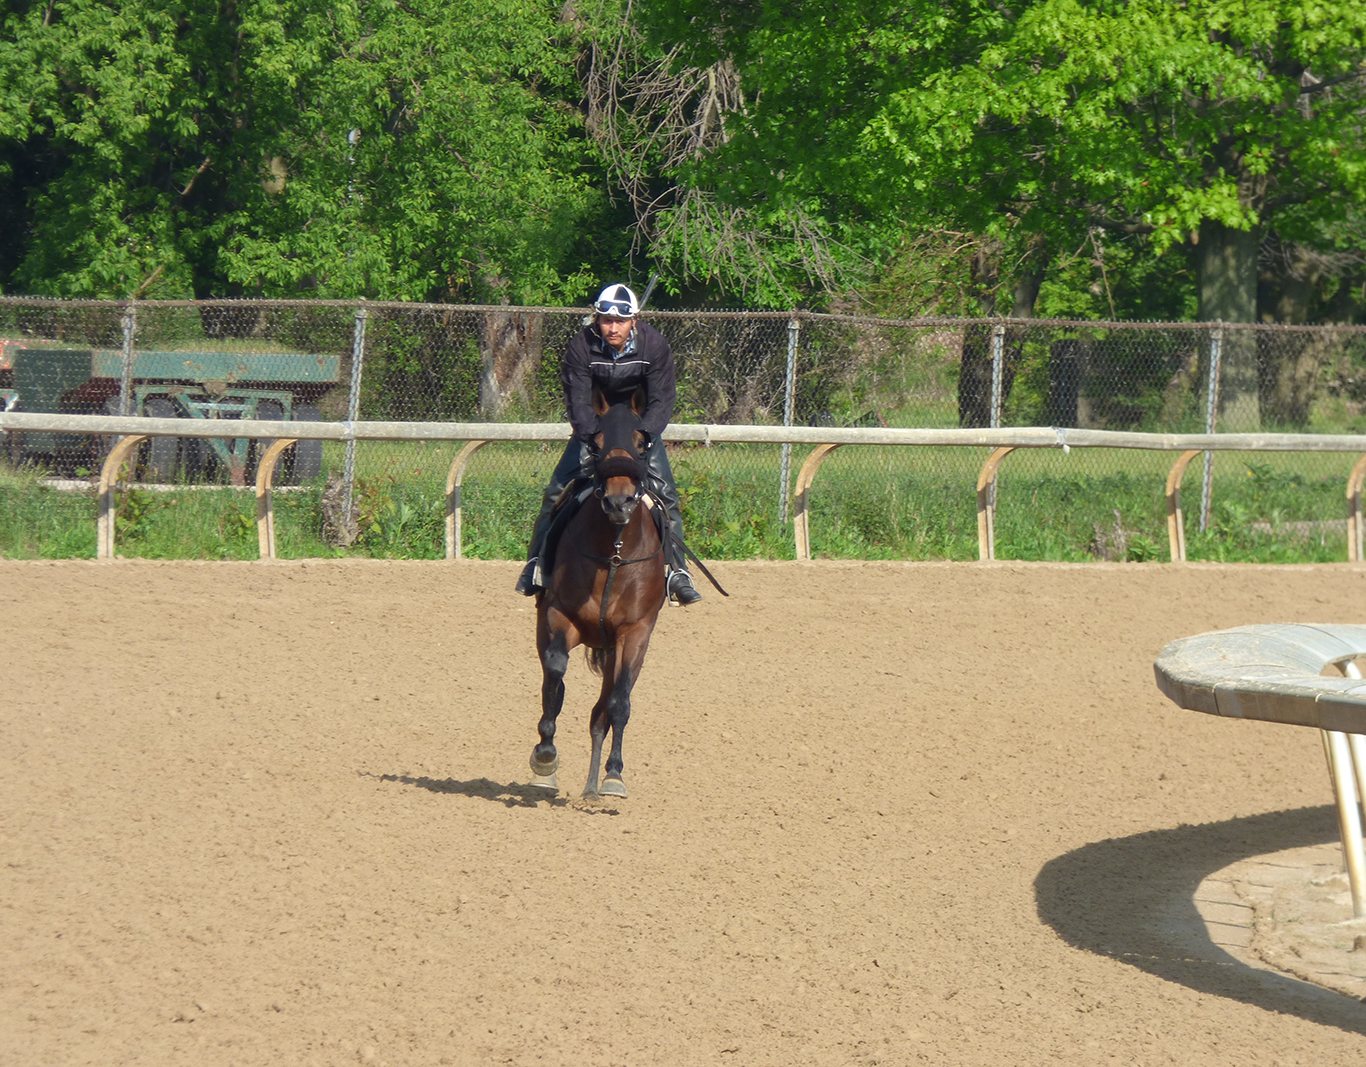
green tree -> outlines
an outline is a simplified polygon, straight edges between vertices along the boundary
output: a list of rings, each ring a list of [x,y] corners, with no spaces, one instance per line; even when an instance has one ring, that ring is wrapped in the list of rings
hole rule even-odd
[[[826,217],[893,217],[980,234],[998,241],[997,263],[1013,264],[1016,298],[1038,292],[1043,265],[1095,229],[1146,237],[1156,252],[1189,242],[1195,257],[1201,318],[1249,322],[1255,319],[1258,249],[1267,231],[1310,243],[1366,197],[1366,144],[1362,133],[1366,6],[1353,3],[1306,4],[1289,0],[1128,0],[1047,0],[1013,3],[870,0],[843,5],[683,0],[649,8],[654,33],[692,42],[694,62],[729,54],[752,105],[733,125],[736,133],[714,158],[732,198],[819,201]],[[1235,347],[1228,355],[1234,378],[1223,394],[1226,427],[1258,423],[1255,352]]]
[[[233,52],[233,27],[216,19],[217,9],[195,13],[188,4],[109,4],[80,0],[10,4],[0,23],[0,178],[5,206],[3,285],[53,295],[130,296],[153,290],[164,295],[192,295],[195,263],[215,235],[215,216],[223,201],[222,175],[231,170]]]
[[[261,155],[280,170],[275,182],[235,215],[225,247],[229,274],[240,283],[273,292],[310,287],[329,294],[459,298],[536,303],[578,294],[592,286],[586,265],[575,260],[576,246],[604,204],[586,176],[569,42],[559,41],[549,7],[499,0],[319,5],[310,1],[295,14],[288,11],[253,28],[259,54],[252,75],[270,98],[285,101],[277,136]],[[327,42],[300,58],[299,42]]]
[[[599,227],[606,200],[593,184],[578,112],[573,39],[557,21],[558,5],[491,0],[389,2],[385,0],[242,2],[110,0],[11,1],[0,16],[0,179],[6,204],[2,285],[32,292],[93,296],[315,295],[537,302],[581,296],[590,286],[590,257],[603,251]]]

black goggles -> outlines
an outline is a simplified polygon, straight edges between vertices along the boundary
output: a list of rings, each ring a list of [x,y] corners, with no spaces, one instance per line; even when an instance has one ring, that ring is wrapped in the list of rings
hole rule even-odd
[[[629,302],[623,301],[599,301],[595,306],[596,314],[626,319],[634,317]]]

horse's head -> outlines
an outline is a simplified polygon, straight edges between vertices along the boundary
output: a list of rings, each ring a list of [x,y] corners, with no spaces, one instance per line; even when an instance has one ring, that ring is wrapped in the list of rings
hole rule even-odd
[[[609,404],[602,392],[595,388],[593,392],[593,407],[599,418],[599,429],[594,439],[597,456],[595,492],[609,521],[618,526],[628,523],[640,498],[645,471],[641,453],[647,439],[639,427],[645,404],[644,390],[636,389],[628,403]]]

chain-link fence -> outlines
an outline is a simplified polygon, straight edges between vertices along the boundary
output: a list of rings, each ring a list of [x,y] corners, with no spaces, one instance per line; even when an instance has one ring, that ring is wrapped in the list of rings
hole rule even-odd
[[[650,312],[675,349],[680,386],[674,422],[824,426],[969,427],[1044,425],[1158,432],[1284,430],[1354,433],[1366,428],[1366,328],[959,320],[882,320],[801,313]],[[270,301],[121,303],[0,298],[0,403],[10,410],[240,419],[556,422],[565,419],[557,369],[565,344],[586,322],[585,309]],[[343,551],[433,558],[442,555],[445,477],[458,443],[299,443],[276,481],[300,487],[278,504],[279,552],[286,556]],[[1165,552],[1163,485],[1172,458],[1158,453],[1033,450],[1010,457],[999,478],[995,545],[1000,558],[1162,558]],[[811,541],[816,555],[870,558],[976,558],[975,484],[982,450],[846,446],[826,462],[811,498]],[[1209,468],[1207,502],[1187,549],[1193,558],[1344,558],[1343,486],[1352,456],[1218,453]],[[250,496],[198,490],[248,484],[265,442],[231,437],[156,438],[142,448],[135,486],[121,507],[120,545],[127,554],[250,557],[255,552]],[[780,445],[671,446],[690,542],[703,557],[791,557],[788,501],[795,457]],[[82,491],[111,442],[57,433],[10,433],[0,485],[0,552],[11,555],[93,555],[93,499]],[[463,485],[465,556],[518,557],[559,447],[501,442],[481,450]],[[337,520],[342,500],[353,501],[353,523]]]

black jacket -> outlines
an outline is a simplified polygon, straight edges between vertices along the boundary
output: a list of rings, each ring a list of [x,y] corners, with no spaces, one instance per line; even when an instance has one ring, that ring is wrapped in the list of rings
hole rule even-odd
[[[640,427],[653,438],[661,433],[672,416],[676,396],[675,367],[671,348],[661,333],[650,325],[637,321],[625,351],[617,360],[593,323],[569,340],[560,373],[569,419],[575,436],[586,439],[598,431],[598,418],[592,407],[592,386],[599,386],[610,403],[626,401],[637,386],[643,385],[646,393],[646,407]]]

